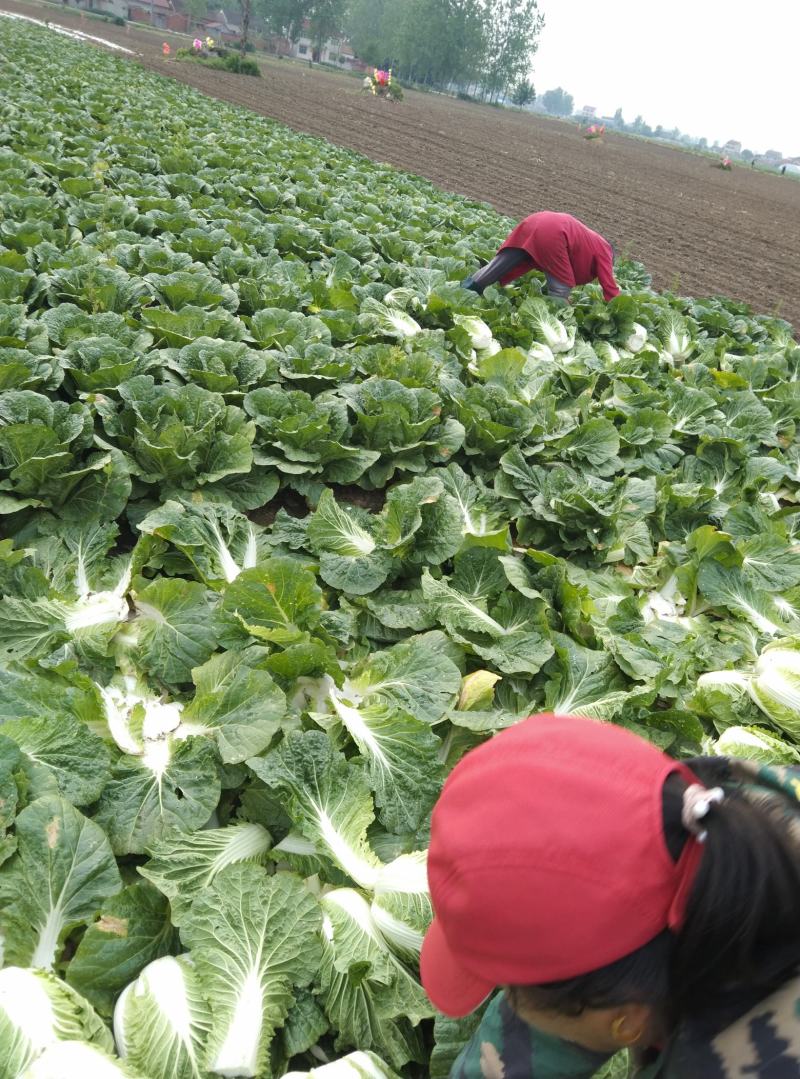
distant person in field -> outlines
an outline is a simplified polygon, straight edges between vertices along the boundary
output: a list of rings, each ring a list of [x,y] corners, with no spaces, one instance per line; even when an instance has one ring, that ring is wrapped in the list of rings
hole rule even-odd
[[[480,294],[490,285],[499,281],[504,286],[526,273],[536,270],[545,273],[548,295],[568,300],[572,289],[597,279],[602,287],[605,300],[609,301],[620,293],[613,271],[614,249],[611,243],[569,214],[546,211],[530,214],[510,233],[493,260],[462,282],[464,287]]]

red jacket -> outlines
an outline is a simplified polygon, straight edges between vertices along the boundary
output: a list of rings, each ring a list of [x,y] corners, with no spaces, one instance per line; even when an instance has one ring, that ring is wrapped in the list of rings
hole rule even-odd
[[[510,233],[501,248],[522,248],[529,256],[529,260],[509,271],[500,281],[504,285],[532,270],[538,270],[550,275],[558,281],[571,287],[588,283],[597,277],[607,301],[620,294],[613,272],[613,256],[611,245],[601,236],[569,214],[543,211],[528,216]]]

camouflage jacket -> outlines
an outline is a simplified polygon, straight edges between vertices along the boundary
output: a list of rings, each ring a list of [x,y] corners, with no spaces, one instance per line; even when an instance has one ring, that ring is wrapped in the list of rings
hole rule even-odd
[[[711,1011],[696,1021],[682,1023],[663,1050],[632,1069],[636,1079],[800,1079],[800,973],[767,998],[756,1000],[745,990],[721,995]],[[535,1030],[516,1015],[501,992],[490,1002],[471,1041],[460,1054],[450,1073],[452,1079],[584,1079],[619,1072],[605,1072],[608,1058]],[[763,766],[752,762],[719,759],[723,787],[736,788],[750,800],[764,804],[800,831],[800,767]]]

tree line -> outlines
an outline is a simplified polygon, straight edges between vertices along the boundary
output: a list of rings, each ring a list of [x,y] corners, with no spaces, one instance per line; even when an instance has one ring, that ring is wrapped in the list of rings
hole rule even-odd
[[[317,56],[326,40],[340,35],[348,37],[356,55],[373,66],[392,69],[401,80],[434,88],[454,89],[492,102],[514,93],[527,104],[533,95],[528,78],[543,22],[536,0],[238,0],[242,13],[243,28],[257,21],[268,31],[295,40],[302,32],[312,40]],[[205,4],[208,0],[186,0],[189,5]]]

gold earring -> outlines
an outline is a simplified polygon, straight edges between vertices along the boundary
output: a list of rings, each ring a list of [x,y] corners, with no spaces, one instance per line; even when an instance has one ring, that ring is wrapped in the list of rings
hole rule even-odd
[[[627,1017],[623,1016],[613,1022],[611,1028],[612,1036],[617,1043],[624,1047],[630,1047],[636,1044],[640,1039],[643,1033],[641,1029],[628,1035],[623,1035],[623,1030],[627,1021]]]

